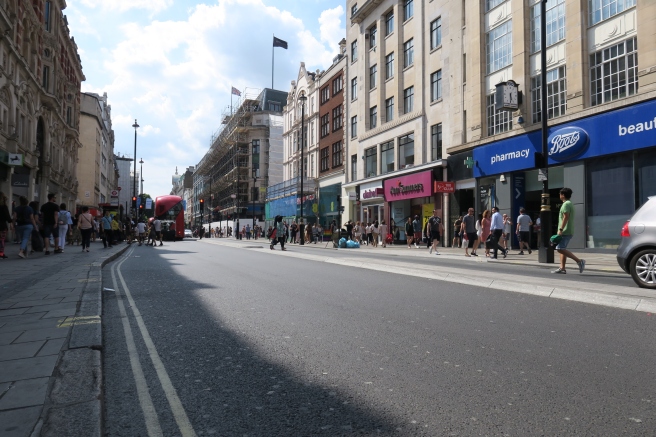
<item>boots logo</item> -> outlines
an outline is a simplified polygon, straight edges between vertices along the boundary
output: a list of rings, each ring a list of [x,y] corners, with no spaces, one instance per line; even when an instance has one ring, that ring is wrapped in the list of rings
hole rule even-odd
[[[555,131],[548,137],[549,153],[549,157],[554,160],[560,162],[566,161],[581,155],[586,151],[589,144],[589,136],[585,130],[577,127],[566,127]]]

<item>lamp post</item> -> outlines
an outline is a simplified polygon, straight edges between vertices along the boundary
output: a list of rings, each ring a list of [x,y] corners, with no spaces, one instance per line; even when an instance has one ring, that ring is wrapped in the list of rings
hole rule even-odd
[[[140,195],[143,195],[143,180],[144,182],[143,176],[143,172],[142,172],[144,160],[141,158],[139,162],[140,164],[140,179],[141,183],[140,188]]]
[[[210,224],[210,230],[208,238],[212,238],[211,224],[213,216],[213,207],[212,186],[212,178],[210,174],[209,183],[209,198],[210,202],[209,203],[208,224]]]
[[[254,193],[256,192],[256,188],[255,185],[257,181],[257,177],[253,177],[253,187],[251,191],[252,214],[252,224],[251,233],[254,233],[255,225],[255,211],[254,207],[255,199]]]
[[[540,217],[541,227],[540,237],[542,243],[539,248],[538,257],[539,263],[554,263],[554,251],[550,244],[551,220],[551,212],[548,183],[548,125],[547,92],[547,53],[546,46],[547,42],[546,33],[546,6],[547,0],[541,0],[540,11],[540,31],[541,51],[540,55],[541,69],[541,132],[542,160],[541,165],[543,174]]]
[[[235,194],[231,194],[231,196],[229,196],[233,199],[236,199],[237,197],[237,195]],[[233,231],[234,233],[234,228]],[[228,236],[227,234],[226,236]],[[236,238],[236,235],[235,236]]]
[[[301,170],[300,173],[301,182],[300,185],[300,218],[299,222],[300,240],[300,245],[304,245],[305,233],[304,215],[303,207],[304,207],[303,203],[304,197],[303,199],[304,191],[303,189],[304,175],[305,170],[304,165],[304,146],[305,148],[304,139],[305,139],[304,132],[304,115],[305,103],[307,99],[303,90],[298,99],[300,101],[302,113],[301,116],[301,125],[300,144],[301,148],[300,165]]]
[[[135,119],[135,123],[131,126],[135,129],[134,144],[134,171],[133,184],[133,197],[136,197],[136,162],[137,140],[137,128],[139,128],[139,126],[137,122],[137,119]],[[135,208],[134,211],[134,216],[136,220],[137,214],[137,208]]]

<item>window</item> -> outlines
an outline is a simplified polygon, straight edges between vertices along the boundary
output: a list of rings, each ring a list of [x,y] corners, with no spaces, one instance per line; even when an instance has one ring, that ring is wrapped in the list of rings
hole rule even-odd
[[[321,136],[322,138],[326,136],[330,133],[330,127],[329,114],[326,114],[321,117]]]
[[[489,136],[508,131],[512,128],[512,112],[503,110],[495,111],[495,92],[487,96],[487,132]]]
[[[414,60],[414,54],[413,39],[411,39],[404,43],[404,68],[408,67],[413,64]]]
[[[491,73],[511,64],[512,62],[512,19],[487,32],[486,39],[487,74]]]
[[[315,171],[315,157],[313,153],[310,157],[311,166],[310,169],[310,177],[314,177]]]
[[[502,3],[506,1],[507,0],[486,0],[486,12],[494,8]]]
[[[353,181],[357,180],[357,154],[355,154],[351,156],[351,163],[350,167],[351,173],[350,171],[351,177],[351,181]]]
[[[72,109],[69,105],[66,110],[66,121],[69,126],[72,126]]]
[[[430,100],[432,102],[436,101],[442,98],[442,75],[441,70],[431,74],[431,86],[430,91],[431,95]]]
[[[351,43],[351,62],[353,62],[357,61],[358,56],[357,49],[357,40],[356,40]]]
[[[430,23],[430,46],[431,50],[436,48],[441,45],[441,40],[442,36],[441,31],[441,18],[438,18]]]
[[[637,41],[635,37],[590,55],[591,105],[596,105],[609,102],[635,94],[638,90],[637,59]]]
[[[351,138],[353,138],[357,137],[357,116],[353,116],[352,118],[351,116],[351,122],[350,126],[351,132]]]
[[[357,11],[357,2],[356,4],[352,5],[351,10],[351,16],[355,15],[355,14]]]
[[[342,91],[343,87],[342,79],[343,79],[341,75],[340,76],[333,80],[332,84],[333,88],[333,96],[337,95],[338,93]]]
[[[370,79],[369,89],[372,89],[376,87],[377,69],[377,65],[374,65],[370,67],[369,81]]]
[[[256,140],[252,140],[252,177],[260,177],[260,140],[258,139]]]
[[[332,145],[332,166],[333,168],[340,167],[342,164],[342,143],[343,142],[339,141]]]
[[[399,138],[399,168],[403,168],[410,165],[414,165],[414,133],[406,135]]]
[[[374,26],[370,28],[369,33],[369,48],[372,48],[376,46],[377,28],[377,26]]]
[[[414,103],[414,87],[412,86],[404,90],[404,115],[413,111]]]
[[[51,30],[51,1],[46,1],[45,3],[44,16],[44,26],[46,31],[50,32]]]
[[[413,0],[404,0],[403,10],[404,14],[404,21],[405,21],[412,17],[414,13],[413,6]]]
[[[377,175],[377,150],[376,146],[365,150],[365,177],[372,177]]]
[[[49,66],[44,66],[43,68],[43,72],[42,85],[45,91],[49,93],[49,78],[50,74],[49,70]]]
[[[547,101],[548,119],[566,114],[566,67],[563,66],[552,70],[547,71]],[[532,121],[536,123],[541,121],[541,75],[531,78],[531,88],[532,94],[531,98],[532,110]]]
[[[252,187],[251,188],[251,201],[255,201],[253,202],[259,201],[259,188],[254,186]]]
[[[394,13],[392,9],[390,12],[385,15],[385,36],[387,36],[391,34],[394,30]]]
[[[330,93],[329,86],[327,86],[321,89],[321,97],[320,95],[321,100],[321,104],[323,104],[328,101],[330,97]]]
[[[434,161],[442,159],[442,123],[431,126],[431,157],[432,161]]]
[[[269,110],[273,112],[282,112],[282,106],[279,102],[275,102],[271,101],[267,104],[269,105]]]
[[[394,73],[394,53],[392,52],[386,56],[386,79],[393,77]]]
[[[381,144],[381,174],[388,173],[394,171],[394,141],[388,141],[388,142]]]
[[[369,113],[369,125],[371,129],[375,128],[377,125],[377,106],[374,106],[370,108]]]
[[[351,80],[351,100],[353,100],[357,99],[357,77]]]
[[[386,103],[386,122],[393,120],[394,108],[394,97],[390,97],[392,98],[387,99],[385,103]]]
[[[547,47],[552,45],[565,38],[565,0],[548,0],[547,5],[546,18],[547,40]],[[534,53],[541,49],[540,33],[541,11],[541,4],[537,4],[531,8],[531,52]]]
[[[339,106],[333,109],[332,113],[333,121],[333,132],[338,130],[342,128],[342,105]]]
[[[323,172],[328,171],[329,169],[330,150],[329,147],[326,147],[320,150],[320,171]]]
[[[594,25],[601,21],[605,20],[624,11],[625,10],[636,5],[636,0],[589,0],[590,26]]]

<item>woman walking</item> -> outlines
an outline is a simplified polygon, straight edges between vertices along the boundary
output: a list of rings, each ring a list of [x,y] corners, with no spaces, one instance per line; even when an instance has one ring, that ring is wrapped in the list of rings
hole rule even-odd
[[[79,228],[81,234],[82,244],[82,252],[89,252],[90,242],[92,233],[94,229],[94,220],[92,216],[89,212],[89,208],[86,206],[84,206],[81,213],[78,218],[78,223],[77,227]]]
[[[491,225],[490,212],[489,210],[485,210],[482,217],[481,224],[481,240],[485,246],[485,251],[486,257],[490,256],[488,245],[487,246],[486,241],[489,236],[491,232],[490,229]]]
[[[7,204],[7,198],[3,192],[0,192],[0,259],[6,259],[8,258],[5,253],[5,243],[8,229],[11,229],[14,234],[15,232],[12,219]]]
[[[387,224],[386,226],[385,220],[382,220],[378,228],[378,231],[381,237],[382,243],[382,247],[385,248],[386,246],[387,239],[388,233]]]
[[[18,256],[21,258],[26,258],[27,254],[27,246],[33,230],[37,227],[34,212],[30,206],[29,208],[27,199],[22,195],[19,199],[19,205],[14,212],[14,221],[16,224],[16,231],[21,237],[21,242]]]
[[[371,226],[372,243],[373,247],[378,247],[378,243],[379,229],[378,230],[379,224],[377,220],[376,220]]]
[[[69,227],[72,223],[71,215],[69,211],[67,211],[65,203],[61,203],[58,218],[58,228],[59,246],[55,248],[54,253],[63,253],[66,242],[66,238],[68,233]]]
[[[286,251],[285,247],[285,242],[286,238],[285,234],[286,230],[286,226],[282,221],[282,216],[279,215],[275,217],[275,226],[271,238],[272,240],[270,245],[270,249],[274,251],[274,246],[279,243],[280,243],[282,251]]]

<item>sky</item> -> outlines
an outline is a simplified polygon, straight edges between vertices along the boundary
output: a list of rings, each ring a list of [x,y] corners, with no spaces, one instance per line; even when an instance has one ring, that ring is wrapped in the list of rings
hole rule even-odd
[[[144,192],[154,197],[170,193],[172,176],[177,168],[181,175],[188,166],[195,166],[208,150],[212,136],[220,127],[221,114],[230,108],[232,86],[252,96],[271,84],[272,35],[288,42],[288,50],[275,48],[274,88],[289,92],[291,80],[296,80],[301,61],[311,71],[328,68],[339,49],[338,44],[345,35],[345,0],[67,0],[66,14],[71,35],[75,39],[86,79],[82,84],[82,92],[107,93],[115,136],[114,153],[130,157],[134,156],[134,120],[138,121],[136,158],[143,159]],[[234,105],[239,97],[232,96]]]

